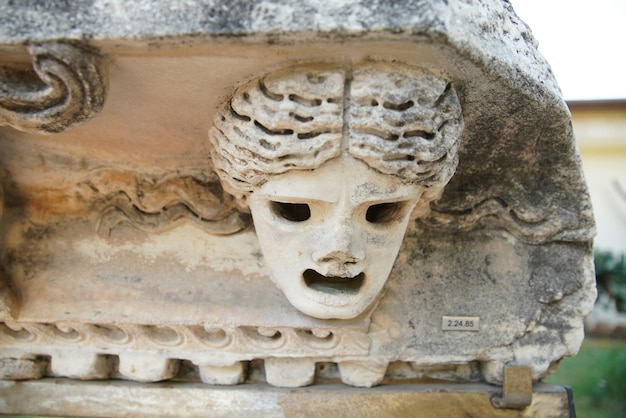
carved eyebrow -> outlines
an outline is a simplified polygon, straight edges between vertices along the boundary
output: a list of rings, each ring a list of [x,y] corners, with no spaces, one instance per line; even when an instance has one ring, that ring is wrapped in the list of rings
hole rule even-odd
[[[416,198],[411,194],[406,195],[390,196],[383,198],[373,198],[370,200],[364,200],[361,205],[369,206],[388,203],[402,203],[410,201]]]
[[[281,193],[274,194],[270,192],[255,192],[256,195],[261,196],[273,201],[284,203],[306,203],[315,202],[334,203],[338,200],[332,198],[326,194],[303,196],[303,194],[300,190],[297,196],[280,194]]]
[[[378,193],[375,191],[369,190],[370,195],[368,199],[364,199],[362,203],[368,205],[372,205],[384,203],[390,203],[403,202],[412,200],[416,198],[416,194],[410,190],[402,190],[389,193],[389,192],[382,191]],[[420,187],[417,194],[417,199],[419,199],[423,193],[423,191]]]

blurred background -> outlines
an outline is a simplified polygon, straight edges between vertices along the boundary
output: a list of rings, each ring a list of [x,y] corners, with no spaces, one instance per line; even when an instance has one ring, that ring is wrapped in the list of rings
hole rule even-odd
[[[551,383],[568,385],[573,387],[577,416],[584,418],[626,417],[626,116],[626,46],[626,0],[510,0],[518,16],[528,24],[539,44],[539,49],[551,66],[572,114],[573,125],[591,195],[598,231],[595,241],[595,257],[598,298],[595,309],[586,321],[586,338],[578,356],[563,360],[559,370],[546,380]]]

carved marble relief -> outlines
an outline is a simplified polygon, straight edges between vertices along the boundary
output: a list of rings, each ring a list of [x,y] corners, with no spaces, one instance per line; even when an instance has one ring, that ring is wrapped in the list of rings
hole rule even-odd
[[[353,386],[374,386],[386,378],[407,379],[425,376],[502,383],[502,367],[513,362],[531,366],[534,380],[543,376],[562,356],[574,353],[582,335],[582,318],[592,305],[593,288],[588,239],[593,234],[584,187],[576,177],[571,149],[557,148],[564,162],[549,167],[545,160],[560,144],[550,138],[564,135],[550,118],[524,123],[519,106],[541,119],[537,104],[520,105],[525,96],[490,95],[495,111],[481,101],[483,92],[455,73],[387,59],[329,60],[305,64],[297,58],[253,72],[201,111],[213,118],[198,119],[200,138],[172,137],[186,152],[166,169],[138,157],[139,165],[32,143],[33,148],[15,146],[23,137],[6,135],[0,146],[17,161],[6,165],[4,184],[11,203],[1,254],[7,284],[0,292],[0,377],[11,379],[62,376],[79,379],[120,378],[139,381],[158,381],[190,373],[209,384],[237,384],[247,380],[264,380],[276,386],[302,386],[329,375]],[[91,48],[66,43],[31,46],[36,72],[46,85],[16,70],[2,72],[0,88],[0,124],[35,133],[55,133],[84,122],[102,108],[106,89],[102,57]],[[442,317],[477,318],[477,330],[444,329]],[[80,150],[101,125],[69,138]],[[109,116],[118,126],[129,127],[141,113],[139,102],[136,115]],[[563,190],[570,184],[580,202],[573,208]],[[118,91],[118,106],[135,97]],[[560,164],[567,168],[546,177],[541,175]],[[206,146],[206,154],[194,153],[196,141]],[[119,144],[135,140],[124,131]],[[133,74],[123,61],[117,71]],[[524,129],[531,134],[518,141]]]
[[[14,354],[15,361],[12,367],[7,364],[3,369],[3,378],[16,379],[40,378],[44,372],[38,366],[45,368],[52,356],[51,369],[52,374],[80,379],[104,379],[115,377],[141,381],[156,381],[172,378],[182,364],[181,353],[186,361],[201,369],[206,377],[212,374],[213,384],[240,384],[246,377],[245,366],[251,357],[261,357],[265,358],[285,356],[313,359],[349,354],[358,356],[367,354],[371,342],[367,336],[359,332],[340,330],[336,332],[320,329],[305,329],[222,326],[163,326],[128,324],[36,323],[20,323],[9,321],[0,325],[0,342],[7,348],[5,354]],[[236,370],[236,381],[228,381],[233,377],[229,370]],[[142,361],[143,366],[131,367],[136,361]],[[226,377],[218,378],[219,373],[226,373]],[[37,353],[29,356],[24,352]]]
[[[0,67],[0,126],[7,125],[25,132],[44,134],[54,134],[82,124],[100,112],[106,99],[107,87],[106,73],[100,56],[95,50],[77,43],[52,42],[31,44],[28,48],[32,59],[33,70]]]
[[[122,224],[126,224],[147,232],[158,233],[175,227],[184,222],[190,222],[211,234],[230,234],[238,232],[250,225],[251,221],[249,215],[239,211],[232,196],[224,192],[216,175],[212,172],[169,172],[152,175],[137,172],[106,169],[100,169],[91,172],[88,178],[79,184],[79,195],[84,201],[89,202],[93,210],[99,212],[96,228],[97,232],[104,236],[110,235],[111,231]]]
[[[19,67],[0,66],[0,126],[9,126],[25,132],[40,134],[55,134],[82,124],[100,112],[106,99],[107,87],[106,73],[102,58],[96,50],[77,43],[50,42],[30,44],[28,48],[32,61],[32,69]],[[0,318],[7,319],[14,317],[18,309],[18,299],[3,276],[5,272],[0,269]],[[0,191],[0,204],[4,205],[4,195]]]
[[[455,171],[463,123],[458,98],[448,82],[424,70],[399,64],[365,63],[349,68],[326,66],[287,69],[252,81],[240,88],[218,113],[211,135],[214,163],[228,191],[239,198],[242,206],[249,205],[261,247],[275,283],[298,310],[318,318],[353,318],[365,311],[378,297],[389,275],[410,219],[427,214],[430,202],[440,197],[444,187]]]

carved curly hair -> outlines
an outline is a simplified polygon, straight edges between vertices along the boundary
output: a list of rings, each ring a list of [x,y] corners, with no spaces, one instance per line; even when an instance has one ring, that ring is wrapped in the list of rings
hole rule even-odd
[[[454,173],[458,162],[457,154],[463,128],[462,110],[456,93],[448,82],[423,69],[398,63],[361,63],[350,69],[340,65],[297,66],[274,72],[251,81],[237,89],[233,97],[220,107],[209,135],[212,146],[211,157],[225,189],[239,200],[240,205],[245,208],[247,197],[271,176],[291,170],[312,170],[345,151],[382,173],[396,176],[406,183],[422,185],[426,190],[416,211],[418,216],[426,212],[430,202],[437,199]]]

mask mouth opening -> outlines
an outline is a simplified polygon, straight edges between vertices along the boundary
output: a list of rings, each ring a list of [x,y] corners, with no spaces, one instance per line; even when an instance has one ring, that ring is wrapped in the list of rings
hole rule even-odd
[[[357,294],[360,290],[365,280],[365,274],[362,272],[353,277],[325,276],[312,269],[307,269],[303,274],[304,282],[307,287],[313,290],[329,294]]]

